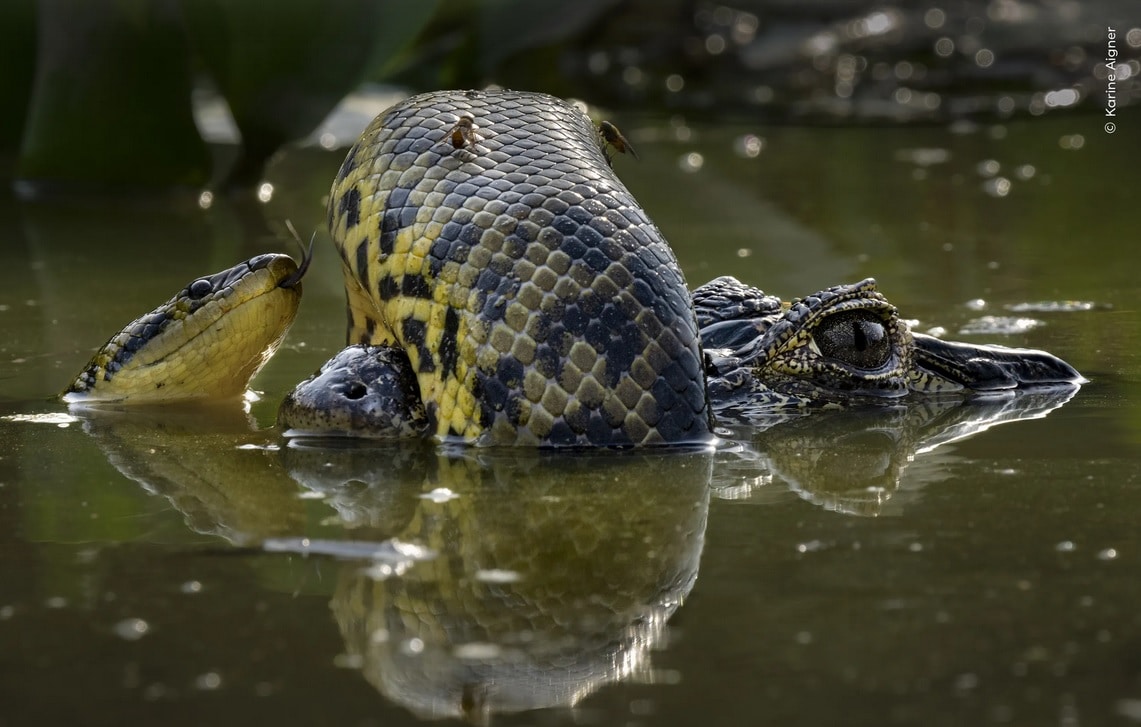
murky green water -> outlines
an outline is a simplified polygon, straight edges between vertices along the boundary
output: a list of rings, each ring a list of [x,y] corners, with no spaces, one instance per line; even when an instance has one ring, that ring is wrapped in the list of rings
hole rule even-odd
[[[713,454],[540,456],[529,453],[443,453],[426,446],[327,450],[286,447],[270,426],[282,393],[341,347],[344,322],[338,270],[330,248],[321,246],[298,324],[255,386],[265,394],[246,419],[239,411],[84,416],[71,421],[51,399],[113,331],[193,278],[262,251],[286,249],[280,221],[320,228],[323,196],[341,154],[296,150],[272,169],[273,199],[262,204],[106,198],[34,204],[0,200],[0,326],[0,723],[272,723],[407,724],[452,714],[510,724],[886,724],[1124,724],[1141,722],[1141,536],[1141,417],[1135,404],[1141,373],[1136,198],[1141,118],[1123,118],[1111,137],[1094,117],[1054,117],[980,128],[840,129],[688,127],[623,118],[643,161],[617,160],[619,171],[671,240],[692,284],[726,273],[787,297],[870,275],[920,330],[943,328],[949,337],[1046,348],[1070,361],[1092,380],[1071,399],[1040,397],[954,409],[817,416],[744,431]]]

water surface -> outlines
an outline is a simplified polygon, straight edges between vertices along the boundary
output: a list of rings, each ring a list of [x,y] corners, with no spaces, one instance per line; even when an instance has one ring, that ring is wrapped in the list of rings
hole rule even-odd
[[[150,722],[404,724],[455,716],[507,724],[690,724],[710,717],[726,723],[1125,724],[1141,722],[1141,628],[1137,512],[1141,511],[1141,421],[1133,403],[1141,376],[1135,174],[1141,119],[1123,118],[1110,137],[1095,117],[1055,116],[992,126],[816,129],[686,125],[664,119],[621,119],[643,160],[617,159],[618,171],[671,241],[692,285],[726,273],[788,298],[870,275],[915,327],[966,340],[1045,348],[1069,360],[1091,380],[1076,395],[819,416],[727,430],[725,445],[709,453],[547,456],[524,453],[445,452],[419,445],[368,449],[287,447],[271,426],[280,396],[342,346],[344,319],[339,269],[326,243],[305,283],[304,309],[282,350],[254,384],[263,395],[247,415],[234,411],[67,415],[52,399],[113,331],[193,279],[261,251],[289,249],[281,222],[319,230],[325,194],[341,154],[295,149],[269,171],[273,197],[265,204],[216,199],[204,210],[196,198],[0,201],[0,326],[0,724]]]

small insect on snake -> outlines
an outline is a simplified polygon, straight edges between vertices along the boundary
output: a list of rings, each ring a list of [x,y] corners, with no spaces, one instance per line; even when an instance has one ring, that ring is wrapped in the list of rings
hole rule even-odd
[[[463,113],[459,117],[456,123],[445,135],[455,149],[462,149],[466,147],[474,147],[484,138],[477,131],[478,127],[475,123],[474,117],[468,113]]]

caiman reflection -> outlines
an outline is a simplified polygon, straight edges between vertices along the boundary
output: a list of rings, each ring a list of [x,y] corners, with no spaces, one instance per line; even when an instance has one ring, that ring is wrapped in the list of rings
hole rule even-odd
[[[761,497],[761,489],[785,489],[824,509],[850,515],[871,516],[902,512],[903,505],[892,498],[909,484],[912,490],[947,476],[938,470],[938,457],[926,457],[940,447],[972,437],[998,425],[1045,417],[1073,397],[1078,388],[1062,386],[978,398],[967,407],[952,399],[931,398],[899,406],[813,412],[812,416],[786,416],[729,403],[719,413],[724,419],[735,423],[719,432],[736,443],[718,455],[713,480],[715,497],[734,500],[753,500]],[[906,476],[906,469],[932,465],[935,470]]]

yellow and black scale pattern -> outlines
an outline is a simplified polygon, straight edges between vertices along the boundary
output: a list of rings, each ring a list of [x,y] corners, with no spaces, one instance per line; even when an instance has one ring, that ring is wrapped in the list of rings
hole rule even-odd
[[[437,437],[482,444],[611,445],[700,442],[710,438],[711,424],[696,320],[683,274],[661,233],[610,168],[598,130],[580,109],[548,95],[506,91],[446,91],[415,96],[379,115],[351,149],[334,182],[329,203],[329,226],[344,263],[349,319],[348,343],[390,344],[404,349],[413,365],[431,428]]]

